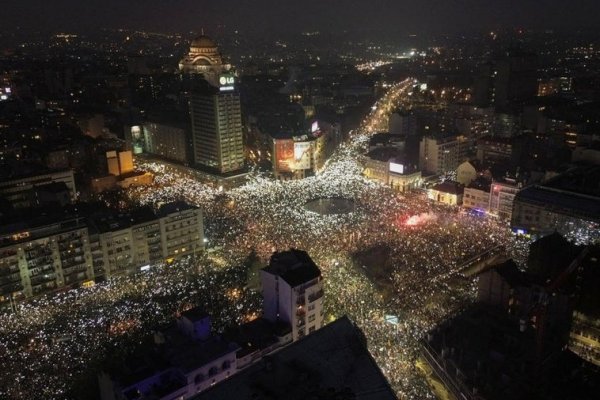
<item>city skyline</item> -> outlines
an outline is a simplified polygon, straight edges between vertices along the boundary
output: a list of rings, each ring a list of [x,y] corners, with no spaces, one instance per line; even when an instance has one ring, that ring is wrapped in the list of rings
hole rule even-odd
[[[0,366],[0,398],[10,400],[194,400],[228,398],[395,400],[403,399],[527,400],[592,400],[600,392],[600,35],[593,20],[600,11],[597,2],[522,1],[308,0],[303,2],[154,0],[26,1],[4,5],[0,39]]]

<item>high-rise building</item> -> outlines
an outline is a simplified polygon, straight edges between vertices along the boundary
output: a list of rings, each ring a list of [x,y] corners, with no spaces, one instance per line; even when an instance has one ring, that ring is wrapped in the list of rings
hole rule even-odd
[[[240,97],[235,87],[235,79],[233,75],[221,75],[223,84],[219,87],[214,87],[204,82],[198,82],[192,91],[190,105],[190,111],[192,122],[193,156],[194,163],[198,166],[203,167],[220,174],[228,173],[240,170],[244,167],[244,154],[241,115]]]
[[[153,122],[147,122],[142,126],[144,148],[145,152],[172,161],[183,164],[187,164],[188,160],[188,132],[186,127],[163,123]]]
[[[189,79],[191,85],[190,92],[190,111],[192,126],[193,160],[195,165],[210,172],[218,174],[226,174],[241,170],[244,166],[244,154],[241,115],[240,97],[236,87],[235,75],[230,72],[231,66],[224,62],[215,43],[206,36],[202,35],[192,41],[189,54],[180,63],[180,69]]]
[[[498,107],[504,107],[515,101],[519,102],[530,99],[536,96],[538,90],[537,71],[537,55],[516,50],[511,50],[493,60],[492,62],[484,64],[481,68],[479,76],[475,78],[474,87],[474,104],[479,106],[494,105]]]
[[[323,285],[321,273],[319,269],[306,252],[293,249],[288,251],[273,254],[268,266],[261,270],[261,279],[264,302],[264,317],[268,320],[274,322],[283,322],[289,324],[292,330],[292,340],[296,340],[309,334],[323,326]]]

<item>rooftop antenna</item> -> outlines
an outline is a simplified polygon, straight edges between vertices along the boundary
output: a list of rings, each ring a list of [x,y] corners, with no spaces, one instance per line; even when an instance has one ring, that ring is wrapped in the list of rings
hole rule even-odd
[[[204,28],[201,28],[201,35],[204,36]]]

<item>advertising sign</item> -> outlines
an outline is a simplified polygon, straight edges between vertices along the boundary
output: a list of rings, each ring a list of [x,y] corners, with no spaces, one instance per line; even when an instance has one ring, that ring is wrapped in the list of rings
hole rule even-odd
[[[294,157],[295,169],[311,169],[311,142],[294,142]]]
[[[389,170],[390,172],[394,172],[399,174],[403,174],[404,172],[404,168],[403,164],[399,164],[390,162],[389,165]]]
[[[275,153],[276,159],[275,161],[277,170],[290,172],[293,168],[294,164],[294,141],[290,139],[281,139],[275,141]]]

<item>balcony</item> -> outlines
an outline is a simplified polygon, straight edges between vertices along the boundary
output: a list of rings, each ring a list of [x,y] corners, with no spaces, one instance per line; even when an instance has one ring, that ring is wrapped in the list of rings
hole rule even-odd
[[[30,281],[32,286],[38,285],[49,282],[53,282],[55,279],[55,275],[53,272],[52,274],[40,275],[32,277]]]
[[[308,296],[308,302],[311,303],[323,297],[324,291],[323,293],[323,289],[320,290]]]
[[[67,276],[71,275],[75,273],[86,272],[88,267],[84,264],[79,264],[77,265],[72,266],[64,268],[63,269],[63,276]]]

